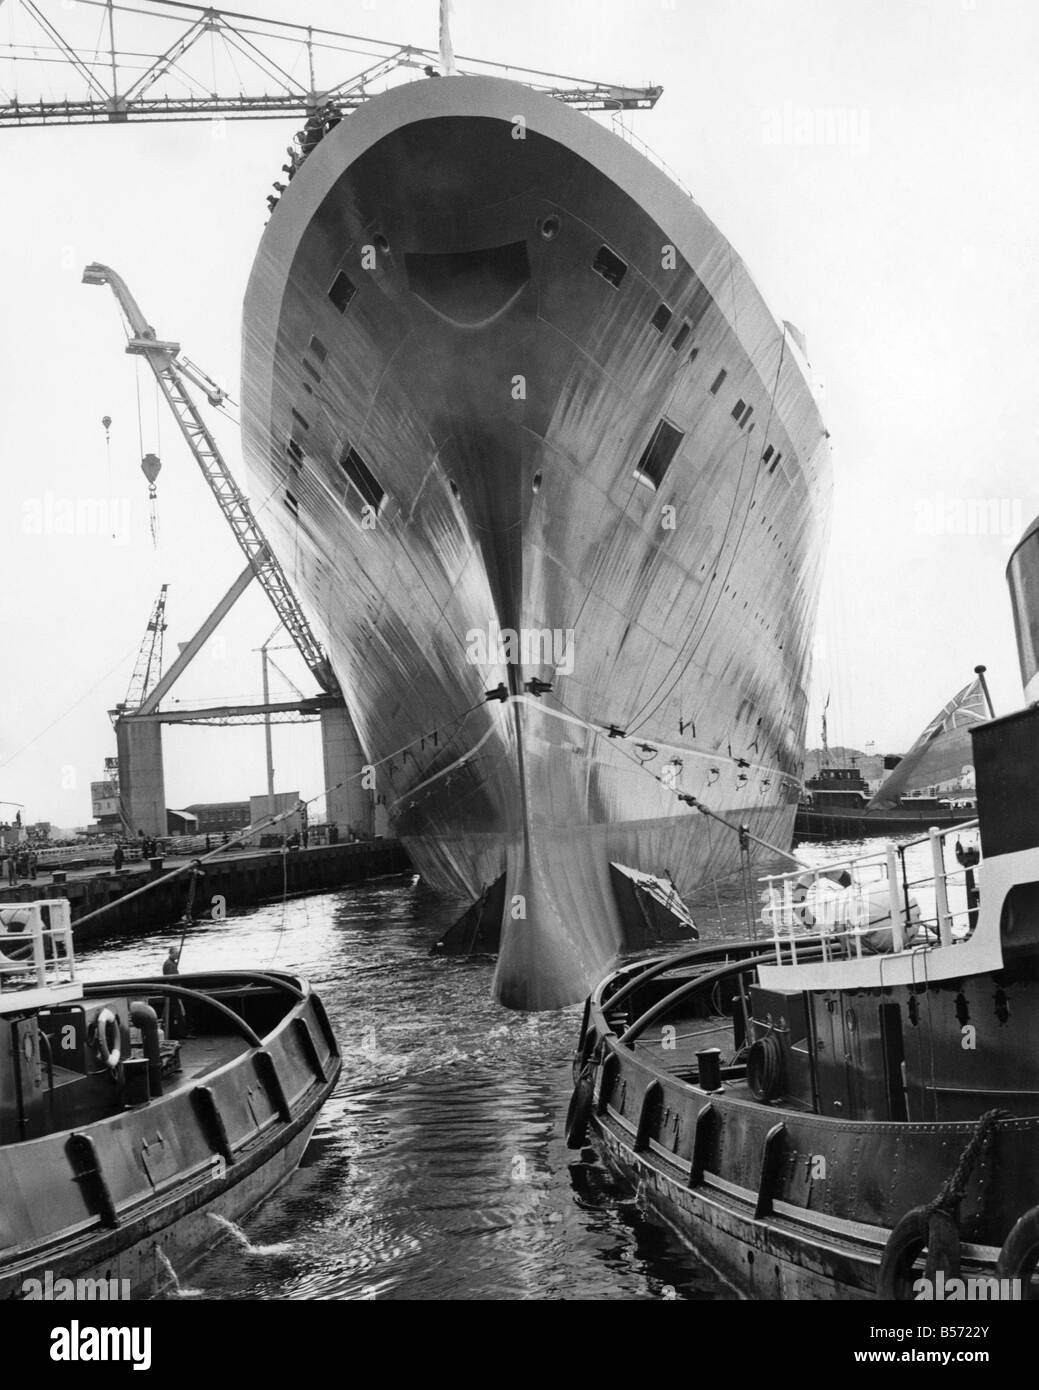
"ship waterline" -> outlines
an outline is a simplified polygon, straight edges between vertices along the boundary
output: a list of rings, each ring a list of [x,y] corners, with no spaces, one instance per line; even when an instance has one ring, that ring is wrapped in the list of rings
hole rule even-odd
[[[830,493],[828,447],[795,337],[773,318],[729,245],[691,199],[640,155],[587,117],[511,82],[463,77],[413,83],[373,99],[326,136],[297,174],[264,233],[245,300],[242,413],[247,461],[265,506],[264,529],[325,641],[390,820],[431,885],[475,899],[506,875],[497,994],[514,1007],[551,1008],[581,997],[623,944],[610,862],[671,877],[681,893],[738,862],[737,838],[678,799],[683,793],[771,841],[789,840],[801,771],[808,665]]]

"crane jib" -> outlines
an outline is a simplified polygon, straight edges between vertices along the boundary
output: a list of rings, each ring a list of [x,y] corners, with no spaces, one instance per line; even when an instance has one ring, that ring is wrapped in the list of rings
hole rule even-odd
[[[187,443],[237,541],[279,617],[321,689],[333,696],[341,693],[330,664],[280,566],[266,540],[247,499],[239,487],[214,438],[187,388],[186,377],[202,389],[212,404],[219,404],[225,393],[199,368],[177,361],[181,344],[157,338],[121,277],[108,267],[95,262],[84,268],[83,282],[110,285],[132,330],[126,351],[146,358]]]

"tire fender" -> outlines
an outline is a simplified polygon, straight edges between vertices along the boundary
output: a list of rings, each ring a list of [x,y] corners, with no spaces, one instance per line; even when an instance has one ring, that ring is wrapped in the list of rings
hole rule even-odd
[[[932,1280],[940,1268],[947,1279],[960,1277],[960,1237],[956,1222],[947,1212],[920,1206],[909,1210],[894,1227],[884,1248],[878,1279],[877,1299],[892,1301],[912,1301],[913,1267],[922,1251],[927,1250],[924,1276]]]

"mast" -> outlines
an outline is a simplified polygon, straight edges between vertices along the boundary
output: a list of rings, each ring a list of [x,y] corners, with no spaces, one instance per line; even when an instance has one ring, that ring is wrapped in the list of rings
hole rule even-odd
[[[827,711],[830,701],[830,693],[828,693],[827,698],[822,711],[822,766],[827,767],[830,765],[827,730]]]
[[[985,665],[977,665],[974,669],[979,678],[981,687],[988,709],[990,718],[994,719],[996,716],[985,677],[985,673],[987,669]]]

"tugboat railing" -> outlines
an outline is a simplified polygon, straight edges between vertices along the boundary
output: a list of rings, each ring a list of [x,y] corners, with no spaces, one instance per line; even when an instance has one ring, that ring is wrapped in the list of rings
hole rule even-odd
[[[959,945],[970,937],[978,917],[978,893],[971,871],[980,860],[980,849],[969,858],[959,856],[961,868],[949,870],[945,861],[946,840],[977,828],[977,820],[943,828],[931,827],[928,832],[898,846],[889,842],[883,849],[845,860],[764,877],[762,922],[771,929],[776,965],[798,964],[798,950],[821,939],[824,960],[925,950]],[[905,853],[925,845],[930,846],[929,872],[911,878]],[[923,910],[933,901],[933,912]],[[954,907],[950,888],[958,901]]]
[[[0,909],[0,1009],[6,1003],[13,1005],[24,996],[27,987],[45,990],[76,981],[76,974],[70,904],[67,899],[50,899],[23,904],[7,905]]]

